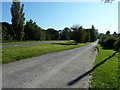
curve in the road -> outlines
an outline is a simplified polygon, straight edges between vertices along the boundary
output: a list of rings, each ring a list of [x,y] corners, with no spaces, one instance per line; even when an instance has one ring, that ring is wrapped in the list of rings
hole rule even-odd
[[[77,88],[83,88],[88,87],[88,79],[86,78],[83,79],[76,84],[72,86],[68,86],[68,83],[81,75],[92,68],[93,62],[94,62],[96,53],[94,48],[96,44],[96,42],[92,44],[87,46],[69,50],[62,51],[54,53],[48,54],[33,58],[26,59],[21,61],[10,63],[3,65],[3,84],[3,88],[63,88],[67,87],[68,88],[72,87]]]
[[[17,44],[7,45],[3,45],[1,46],[0,44],[0,47],[4,47],[2,48],[9,47],[15,47],[22,46],[33,45],[44,44],[51,43],[64,42],[66,41],[47,41],[49,42],[45,42],[35,43],[31,43],[21,44]]]

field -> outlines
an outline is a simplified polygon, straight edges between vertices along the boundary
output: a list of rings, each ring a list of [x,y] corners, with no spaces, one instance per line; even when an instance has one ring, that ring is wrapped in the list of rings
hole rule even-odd
[[[65,43],[69,45],[64,45],[57,43],[45,44],[33,45],[18,47],[11,47],[3,48],[2,51],[2,60],[3,60],[2,62],[3,64],[12,62],[28,58],[39,56],[45,54],[51,53],[59,51],[71,49],[84,46],[87,45],[91,44],[89,43],[82,43],[75,45],[73,43],[73,45],[69,42],[67,42]]]
[[[18,41],[14,41],[8,42],[9,41],[6,41],[2,42],[2,45],[6,45],[17,44],[21,44],[32,43],[36,43],[47,42],[47,41],[21,41],[23,42]],[[48,41],[52,41],[53,40],[48,40]],[[59,41],[60,41],[60,40],[59,39]],[[63,41],[63,40],[62,39],[62,41]]]
[[[91,88],[118,88],[118,81],[120,81],[120,77],[118,69],[119,71],[120,67],[119,65],[118,67],[118,54],[120,53],[115,54],[113,57],[112,57],[103,63],[95,69],[92,73],[93,77],[92,81]],[[96,58],[96,60],[94,64],[94,66],[103,61],[114,53],[116,52],[112,50],[105,50],[101,48],[103,47],[99,46],[98,45],[99,49],[99,52]]]

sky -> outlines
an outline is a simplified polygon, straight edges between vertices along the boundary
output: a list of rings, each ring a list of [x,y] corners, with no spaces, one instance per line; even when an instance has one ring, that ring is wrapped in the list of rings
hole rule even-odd
[[[95,2],[21,2],[21,4],[24,4],[24,9],[26,21],[29,21],[31,18],[35,23],[36,21],[37,25],[44,29],[51,28],[53,28],[57,30],[62,30],[66,27],[71,27],[74,25],[78,24],[84,28],[91,28],[92,25],[94,25],[97,30],[98,28],[99,33],[106,33],[107,29],[108,30],[112,33],[115,31],[118,32],[118,3],[116,2],[111,3]],[[12,2],[2,2],[2,22],[6,22],[11,23],[11,14],[10,10]]]

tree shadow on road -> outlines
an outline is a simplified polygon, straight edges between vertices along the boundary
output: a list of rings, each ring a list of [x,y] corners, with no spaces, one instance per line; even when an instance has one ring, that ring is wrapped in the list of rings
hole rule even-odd
[[[116,55],[117,51],[110,56],[98,64],[93,67],[93,68],[80,76],[75,79],[71,81],[66,85],[71,86],[75,84],[83,78],[92,72],[98,67],[103,64],[108,60],[114,56]]]

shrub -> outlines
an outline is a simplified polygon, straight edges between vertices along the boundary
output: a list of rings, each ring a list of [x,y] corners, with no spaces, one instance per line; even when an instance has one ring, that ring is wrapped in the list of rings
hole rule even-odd
[[[116,42],[114,44],[114,49],[115,51],[119,51],[120,49],[120,37],[118,37]]]
[[[102,41],[104,42],[101,42],[101,46],[105,49],[114,49],[114,43],[116,42],[116,38],[112,36],[109,36]]]

